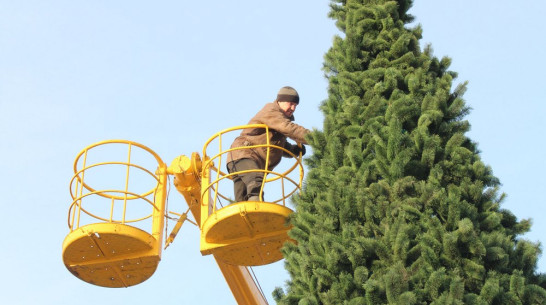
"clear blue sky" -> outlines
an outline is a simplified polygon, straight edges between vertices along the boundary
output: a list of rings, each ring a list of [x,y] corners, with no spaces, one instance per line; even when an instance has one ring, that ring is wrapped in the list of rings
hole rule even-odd
[[[0,260],[3,266],[0,281],[0,304],[235,304],[227,285],[211,257],[202,257],[198,250],[198,229],[186,224],[173,245],[165,251],[158,269],[150,280],[128,289],[100,288],[80,281],[66,270],[61,260],[61,244],[68,231],[66,220],[70,198],[68,188],[74,158],[82,148],[97,141],[118,138],[136,141],[151,147],[168,163],[179,155],[201,150],[203,143],[215,132],[228,127],[243,124],[265,103],[271,101],[280,87],[289,84],[298,90],[302,100],[295,115],[298,122],[307,127],[322,128],[322,115],[317,106],[326,98],[327,83],[321,72],[323,57],[337,31],[326,15],[329,9],[327,0],[275,1],[152,1],[80,1],[0,0],[0,174],[3,242]],[[431,43],[438,57],[449,56],[454,60],[450,69],[460,74],[455,83],[469,80],[465,101],[473,110],[467,118],[473,126],[469,136],[478,143],[485,163],[490,165],[503,184],[501,191],[508,195],[503,207],[509,209],[519,218],[533,218],[533,229],[525,238],[546,243],[546,219],[543,196],[546,168],[544,159],[545,99],[544,22],[546,4],[542,0],[514,1],[477,1],[417,0],[411,11],[424,29],[422,44]],[[272,305],[271,291],[288,278],[281,262],[254,269]],[[183,202],[177,192],[170,192],[170,202]],[[540,258],[539,270],[546,273],[546,258]]]

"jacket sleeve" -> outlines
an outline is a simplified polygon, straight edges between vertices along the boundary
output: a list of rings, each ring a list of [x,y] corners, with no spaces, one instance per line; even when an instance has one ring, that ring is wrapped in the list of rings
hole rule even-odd
[[[276,104],[271,103],[264,107],[263,112],[259,116],[262,122],[260,122],[267,125],[271,128],[281,133],[285,136],[299,143],[308,144],[305,137],[310,131],[302,126],[292,122],[290,118],[286,117],[280,108]]]

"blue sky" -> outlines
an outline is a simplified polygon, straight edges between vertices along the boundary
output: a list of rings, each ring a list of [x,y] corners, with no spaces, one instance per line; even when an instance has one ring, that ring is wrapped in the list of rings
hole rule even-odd
[[[210,136],[224,128],[243,124],[267,102],[271,101],[280,87],[290,84],[300,92],[301,102],[296,113],[296,121],[307,127],[322,128],[322,115],[317,106],[327,97],[327,83],[321,70],[324,55],[337,31],[327,14],[329,1],[207,1],[205,5],[197,1],[62,1],[0,0],[0,173],[3,243],[0,259],[4,266],[0,284],[0,304],[150,304],[236,304],[211,256],[202,257],[198,250],[198,229],[186,224],[174,243],[163,254],[161,263],[153,277],[140,285],[125,289],[100,288],[78,280],[65,269],[61,257],[61,244],[68,231],[66,220],[70,198],[68,186],[76,153],[88,145],[106,139],[126,139],[148,145],[168,164],[179,155],[199,151]],[[546,3],[538,0],[517,3],[513,1],[418,0],[410,11],[425,30],[422,45],[431,43],[437,57],[449,56],[454,60],[450,69],[460,74],[455,83],[469,80],[468,90],[464,97],[472,111],[467,118],[473,126],[469,136],[479,144],[483,161],[491,166],[503,185],[501,189],[508,196],[503,206],[520,218],[533,218],[532,231],[523,238],[546,243],[546,217],[541,188],[545,185],[546,164],[543,151],[545,120],[544,59],[544,25],[541,21],[546,12]],[[280,262],[253,269],[272,304],[271,291],[289,278]],[[184,203],[179,193],[170,192],[170,203]],[[539,259],[539,270],[546,273],[546,259]]]

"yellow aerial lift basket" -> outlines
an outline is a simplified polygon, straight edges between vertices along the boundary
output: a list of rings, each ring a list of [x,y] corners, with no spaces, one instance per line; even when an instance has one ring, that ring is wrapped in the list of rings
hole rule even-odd
[[[261,124],[234,127],[221,131],[209,139],[204,146],[202,163],[201,220],[201,254],[214,254],[217,259],[231,265],[254,266],[270,264],[283,258],[280,249],[285,242],[290,240],[287,233],[290,228],[287,223],[288,217],[293,211],[285,205],[288,197],[301,188],[303,177],[303,167],[301,161],[301,156],[296,156],[284,148],[268,143],[235,148],[229,148],[233,138],[244,128],[263,128],[265,133],[270,133],[268,126]],[[257,201],[234,202],[226,194],[233,194],[233,184],[231,180],[235,174],[247,173],[252,171],[225,173],[220,169],[225,168],[227,156],[230,152],[239,149],[264,149],[267,154],[265,169],[253,170],[265,174],[261,188],[260,199],[265,191],[267,200]],[[281,150],[293,157],[293,162],[282,161],[279,171],[267,170],[268,166],[269,154],[274,149]],[[221,202],[225,202],[226,206],[222,207]]]
[[[284,242],[289,241],[287,220],[292,210],[285,205],[288,198],[301,188],[303,176],[302,159],[283,148],[269,143],[232,149],[224,145],[230,145],[240,130],[247,128],[263,128],[266,133],[271,132],[265,124],[239,126],[224,130],[211,137],[204,146],[202,159],[197,152],[188,157],[183,155],[177,157],[168,168],[158,155],[146,146],[127,140],[112,140],[96,143],[85,148],[78,154],[74,163],[74,175],[70,183],[70,192],[72,199],[68,213],[68,226],[70,230],[63,243],[62,250],[63,261],[68,270],[83,281],[103,287],[128,287],[141,283],[153,275],[161,258],[164,228],[167,216],[166,211],[167,180],[169,175],[174,175],[173,185],[184,196],[189,210],[183,213],[168,212],[179,216],[176,224],[165,243],[165,248],[171,243],[186,220],[198,226],[201,231],[200,251],[204,255],[213,254],[238,304],[260,305],[268,303],[246,266],[264,265],[283,259],[280,250]],[[226,173],[221,170],[226,164],[227,154],[236,149],[264,149],[268,154],[274,149],[279,149],[292,156],[294,162],[283,161],[274,171],[265,169],[254,170],[264,175],[260,193],[261,201],[233,202],[227,194],[233,194],[233,176],[244,172]],[[195,222],[186,217],[190,210]]]
[[[158,155],[146,146],[126,140],[110,140],[97,143],[87,147],[78,154],[74,163],[74,175],[70,184],[71,196],[73,200],[68,212],[68,224],[70,231],[63,243],[63,261],[68,270],[83,281],[100,286],[109,287],[126,287],[138,284],[149,278],[155,271],[160,260],[162,247],[167,175],[166,166]],[[115,159],[117,155],[117,161],[103,161]]]

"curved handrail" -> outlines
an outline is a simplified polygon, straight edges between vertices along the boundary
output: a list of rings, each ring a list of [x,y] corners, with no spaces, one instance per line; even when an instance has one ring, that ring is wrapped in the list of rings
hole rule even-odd
[[[286,199],[292,195],[299,189],[301,189],[303,177],[303,167],[301,155],[297,156],[283,147],[269,143],[269,136],[270,128],[264,124],[249,124],[227,128],[215,134],[207,140],[203,148],[202,176],[206,176],[204,171],[213,171],[216,173],[214,178],[206,183],[202,188],[202,201],[203,205],[209,205],[208,200],[204,200],[209,193],[213,194],[213,202],[212,206],[215,210],[218,197],[230,201],[229,197],[219,192],[219,183],[225,179],[232,180],[235,175],[243,173],[256,172],[264,173],[264,177],[260,192],[260,198],[262,195],[264,186],[269,183],[277,180],[281,180],[281,192],[280,199],[273,200],[268,202],[280,204],[286,205]],[[264,169],[247,170],[231,173],[226,173],[221,170],[222,164],[222,158],[229,153],[237,150],[250,149],[256,149],[267,148]],[[265,129],[267,139],[265,144],[261,144],[223,149],[222,138],[228,133],[239,130],[247,129],[248,128],[261,128]],[[272,170],[268,170],[269,156],[271,149],[277,149],[293,157],[295,161],[290,167],[282,172],[277,172]],[[218,139],[219,148],[215,153],[210,156],[206,152],[210,149],[211,143]],[[300,170],[299,182],[289,176],[298,166]],[[284,182],[286,179],[294,188],[289,191],[285,190]]]
[[[68,210],[68,225],[70,230],[74,230],[80,226],[80,221],[82,213],[90,217],[99,221],[111,223],[134,223],[152,218],[155,224],[157,215],[162,214],[163,204],[160,199],[164,194],[164,189],[165,177],[161,178],[161,175],[165,175],[166,166],[160,157],[156,153],[146,146],[132,141],[124,140],[107,140],[92,144],[83,149],[76,157],[74,163],[74,174],[71,179],[69,185],[71,198],[73,199]],[[88,171],[95,168],[109,168],[120,165],[126,167],[125,172],[125,189],[98,189],[90,185],[85,180],[85,176]],[[110,144],[120,144],[127,147],[126,155],[127,161],[98,162],[93,164],[87,165],[89,154],[94,148]],[[155,182],[153,187],[149,190],[139,193],[129,190],[129,186],[130,168],[136,168],[152,178]],[[146,168],[140,165],[133,163],[131,159],[134,153],[134,148],[138,148],[152,156],[156,163],[157,169],[155,173],[149,168],[151,167]],[[126,220],[127,212],[134,206],[127,203],[132,200],[143,200],[152,207],[151,212],[144,215],[133,215],[134,217]],[[108,209],[110,207],[110,212],[97,213],[93,212],[85,205],[88,202],[83,199],[95,196],[109,199],[106,201],[98,202]],[[114,208],[116,204],[122,204],[122,211],[116,213],[114,218]],[[158,221],[158,226],[154,225],[154,233],[161,225],[162,221]],[[90,201],[94,204],[98,201]],[[153,196],[153,199],[148,197]]]
[[[85,171],[92,168],[97,167],[104,165],[123,165],[137,168],[147,173],[151,176],[159,183],[159,178],[155,176],[152,172],[145,168],[141,166],[135,164],[124,162],[102,162],[100,163],[96,163],[85,167],[80,170],[74,174],[70,182],[70,194],[73,199],[77,197],[72,193],[72,186],[76,178],[78,178],[77,184],[82,182],[83,178],[79,176]],[[124,197],[113,196],[103,195],[97,192],[98,195],[108,198],[121,200],[126,199],[128,200],[140,198],[140,196],[147,196],[151,194],[155,191],[155,187],[147,192],[144,193],[139,196],[126,198]],[[84,187],[91,192],[96,192],[95,189],[85,184]]]
[[[148,147],[139,143],[133,141],[117,139],[112,140],[106,140],[98,142],[88,146],[78,153],[74,162],[74,173],[78,173],[78,164],[82,155],[84,158],[84,163],[83,167],[85,168],[85,161],[87,156],[87,152],[92,149],[99,146],[109,144],[124,144],[129,145],[129,156],[130,152],[131,146],[135,146],[140,148],[151,154],[156,160],[158,164],[164,164],[164,163],[160,156]],[[83,177],[78,177],[79,182],[82,183],[83,187],[90,191],[94,191],[92,188],[83,182]]]
[[[152,217],[152,213],[140,218],[133,219],[127,220],[116,220],[112,218],[108,219],[98,216],[88,211],[81,206],[81,200],[86,197],[97,194],[97,195],[101,195],[100,193],[106,192],[119,193],[125,193],[134,196],[133,198],[141,199],[149,203],[155,210],[159,210],[157,206],[149,199],[138,194],[130,192],[126,192],[121,190],[101,190],[97,191],[91,192],[76,198],[75,197],[73,201],[70,205],[68,212],[69,216],[73,208],[77,207],[86,214],[93,218],[106,222],[119,223],[133,223],[141,221]],[[69,217],[68,224],[69,228],[72,229],[74,228],[73,218],[71,223]]]

